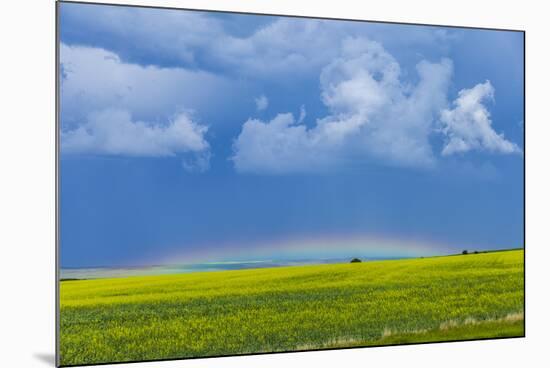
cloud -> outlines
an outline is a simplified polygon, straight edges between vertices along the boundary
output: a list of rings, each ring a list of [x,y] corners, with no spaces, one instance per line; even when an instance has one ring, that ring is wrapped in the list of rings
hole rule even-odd
[[[307,115],[307,113],[304,105],[301,105],[300,110],[300,112],[298,120],[298,124],[301,124],[303,122]]]
[[[208,167],[209,145],[204,136],[208,130],[206,126],[196,123],[186,113],[180,113],[166,124],[153,124],[141,121],[133,121],[129,112],[124,110],[105,110],[91,114],[86,123],[73,129],[61,131],[61,148],[63,153],[70,154],[86,154],[143,157],[155,157],[176,156],[187,153],[194,153],[194,158],[186,158],[183,164],[189,170],[196,168],[202,171]]]
[[[205,45],[204,41],[214,39],[224,33],[221,22],[207,13],[161,9],[145,9],[136,7],[100,6],[85,4],[74,4],[66,3],[61,5],[61,40],[72,45],[84,45],[116,51],[125,61],[145,65],[158,65],[166,67],[183,66],[191,66],[195,65]]]
[[[415,46],[429,46],[429,50],[444,50],[457,35],[440,27],[400,26],[368,22],[353,22],[281,17],[266,17],[159,9],[146,9],[110,6],[97,6],[81,4],[62,4],[62,22],[61,32],[62,40],[73,45],[87,45],[116,51],[125,61],[145,65],[197,67],[212,71],[218,71],[279,81],[293,81],[297,78],[316,77],[322,67],[338,56],[338,46],[347,36],[366,37],[381,42],[400,53],[411,53]],[[290,79],[279,79],[281,75],[293,75]]]
[[[238,37],[227,35],[217,38],[210,52],[226,65],[236,66],[241,73],[259,77],[276,78],[280,75],[293,76],[289,80],[293,81],[297,78],[315,77],[324,66],[339,55],[338,45],[350,37],[367,38],[384,44],[388,44],[398,52],[404,54],[415,46],[419,47],[428,46],[432,49],[440,51],[446,49],[451,41],[457,37],[453,34],[437,27],[399,26],[374,23],[364,23],[311,19],[285,18],[281,17],[270,23],[260,27],[248,37]]]
[[[269,102],[266,96],[264,95],[258,96],[260,97],[255,98],[256,109],[259,111],[265,110],[268,106]]]
[[[205,137],[207,127],[197,123],[191,118],[193,111],[210,109],[223,110],[220,95],[229,91],[230,82],[211,73],[175,68],[146,67],[123,62],[117,54],[100,48],[60,45],[60,56],[62,68],[61,97],[62,153],[67,154],[85,153],[89,154],[135,156],[165,156],[184,155],[182,164],[185,168],[200,171],[208,170],[210,153]]]
[[[287,18],[278,18],[278,19],[258,29],[248,37],[238,37],[226,35],[214,41],[216,45],[211,49],[225,65],[238,66],[240,72],[249,75],[273,77],[280,75],[309,75],[315,73],[337,53],[331,45],[338,44],[343,32],[334,28],[334,22],[314,20]]]
[[[330,168],[346,166],[356,163],[372,162],[409,167],[429,167],[435,164],[435,160],[429,141],[435,118],[446,103],[446,95],[452,72],[452,62],[446,59],[438,63],[421,62],[417,65],[418,83],[414,86],[400,81],[400,65],[379,43],[360,38],[347,38],[342,43],[340,56],[323,68],[321,75],[321,99],[331,113],[318,121],[310,128],[301,122],[303,116],[297,123],[292,114],[280,114],[267,123],[253,118],[244,123],[242,130],[234,144],[234,154],[232,158],[236,169],[241,172],[285,173],[308,171],[322,171]]]
[[[322,161],[324,166],[331,157],[327,155],[323,160],[319,157],[323,152],[315,141],[316,137],[316,131],[306,129],[305,125],[296,125],[293,115],[289,113],[279,114],[269,122],[265,122],[255,119],[250,119],[244,123],[242,130],[234,145],[235,154],[232,158],[236,169],[241,172],[271,173],[275,174],[282,173],[308,171],[319,169],[318,164]]]
[[[61,4],[61,47],[61,124],[64,132],[77,132],[80,127],[89,133],[94,116],[109,111],[125,111],[131,124],[165,129],[181,111],[225,114],[229,111],[240,111],[234,104],[250,104],[252,83],[286,83],[291,87],[308,77],[311,82],[320,77],[321,99],[328,112],[323,118],[307,122],[304,108],[297,119],[292,114],[278,114],[269,121],[250,119],[243,124],[241,133],[234,143],[232,160],[237,170],[244,172],[278,172],[321,171],[331,168],[369,163],[410,167],[433,167],[438,161],[429,140],[436,136],[446,138],[443,155],[474,149],[505,153],[520,151],[517,146],[492,130],[490,117],[485,107],[466,113],[457,103],[449,110],[446,96],[452,73],[452,61],[440,57],[461,33],[436,27],[402,26],[387,24],[273,17],[247,17],[251,22],[241,22],[243,15],[77,4]],[[191,166],[207,168],[210,156],[203,150],[200,163],[194,159]],[[478,119],[472,126],[480,132],[464,134],[460,127]],[[259,111],[267,108],[269,101],[261,95],[256,103]],[[485,111],[487,123],[479,120]],[[419,61],[420,57],[440,62]],[[416,69],[409,70],[408,65],[416,65]]]
[[[176,68],[144,67],[140,65],[122,62],[118,54],[99,48],[60,45],[60,59],[64,77],[61,82],[61,102],[62,122],[65,126],[78,124],[86,119],[90,113],[113,108],[128,110],[134,117],[148,121],[166,120],[179,111],[186,110],[205,111],[224,108],[227,102],[221,97],[230,91],[237,96],[239,92],[239,86],[222,77],[207,72]]]
[[[442,130],[445,135],[447,140],[442,151],[442,155],[446,156],[454,154],[467,152],[472,150],[485,151],[508,154],[517,153],[522,153],[521,149],[515,144],[505,139],[504,135],[496,132],[492,127],[492,122],[489,111],[484,105],[485,101],[494,99],[494,89],[489,80],[477,85],[470,89],[464,89],[459,92],[458,97],[453,103],[453,108],[449,109],[444,109],[441,113]]]

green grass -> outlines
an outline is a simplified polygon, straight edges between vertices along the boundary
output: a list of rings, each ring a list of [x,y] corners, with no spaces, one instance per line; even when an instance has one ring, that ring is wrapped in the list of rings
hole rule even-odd
[[[420,342],[470,339],[524,335],[523,312],[523,250],[419,259],[229,271],[175,275],[129,277],[123,278],[61,282],[60,343],[61,364],[66,365],[224,355],[329,348],[347,346],[365,346]]]

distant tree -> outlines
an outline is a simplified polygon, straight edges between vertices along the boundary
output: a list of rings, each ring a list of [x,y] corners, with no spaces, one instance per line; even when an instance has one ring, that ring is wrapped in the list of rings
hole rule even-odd
[[[363,262],[358,258],[353,258],[350,263],[358,263]]]
[[[463,250],[462,253],[463,255],[467,255],[468,253],[468,251],[467,250]]]
[[[474,254],[478,254],[479,253],[476,249],[476,251],[474,251]]]

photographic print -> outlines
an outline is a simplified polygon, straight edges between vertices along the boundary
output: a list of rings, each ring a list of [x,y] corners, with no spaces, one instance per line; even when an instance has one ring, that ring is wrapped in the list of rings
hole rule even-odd
[[[518,31],[112,5],[57,2],[58,159],[58,365],[67,366],[501,338],[524,337],[524,32]]]

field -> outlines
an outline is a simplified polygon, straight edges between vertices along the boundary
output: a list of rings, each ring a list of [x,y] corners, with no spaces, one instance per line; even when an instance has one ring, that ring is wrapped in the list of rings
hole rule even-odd
[[[365,346],[434,341],[456,340],[524,335],[523,250],[418,259],[215,272],[174,275],[129,277],[116,279],[61,281],[60,342],[61,365],[66,365],[240,354],[356,346]]]

